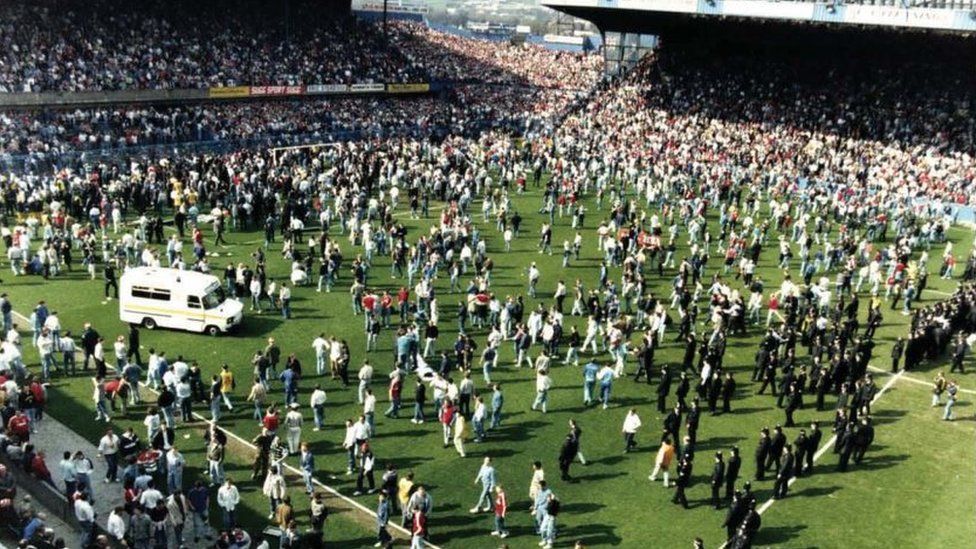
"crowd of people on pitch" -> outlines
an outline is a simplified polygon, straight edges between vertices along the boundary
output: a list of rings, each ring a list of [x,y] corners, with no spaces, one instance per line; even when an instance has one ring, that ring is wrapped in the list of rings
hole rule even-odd
[[[388,386],[389,422],[397,419],[405,374],[426,367],[415,391],[414,424],[422,424],[431,399],[446,450],[466,457],[465,432],[489,439],[495,415],[503,422],[501,388],[490,378],[495,368],[527,366],[535,397],[527,415],[583,403],[558,454],[562,481],[571,480],[570,466],[581,457],[579,425],[605,424],[599,413],[619,415],[625,452],[643,451],[638,435],[653,416],[650,407],[617,407],[613,386],[629,374],[654,386],[661,428],[649,446],[658,453],[650,480],[676,466],[674,503],[685,507],[704,466],[696,445],[723,431],[721,414],[732,413],[738,385],[723,361],[729,341],[751,331],[764,331],[752,378],[760,395],[769,387],[785,418],[781,425],[762,429],[754,462],[757,484],[772,470],[774,498],[787,497],[794,477],[823,471],[814,463],[821,448],[820,426],[833,425],[838,471],[872,458],[871,406],[880,393],[871,373],[875,334],[889,308],[911,316],[933,268],[928,252],[941,246],[941,278],[954,279],[957,253],[947,240],[957,204],[974,200],[968,145],[951,115],[933,118],[939,132],[896,115],[897,107],[862,110],[829,93],[806,104],[803,79],[765,92],[756,69],[732,76],[709,63],[679,63],[683,58],[663,49],[618,83],[597,92],[552,132],[519,139],[506,130],[433,139],[397,137],[283,152],[243,151],[222,155],[189,155],[69,168],[55,174],[9,179],[3,196],[5,213],[40,212],[5,235],[12,265],[36,265],[33,271],[49,274],[64,263],[64,250],[82,249],[93,276],[101,269],[107,298],[119,270],[143,264],[210,271],[206,249],[229,229],[263,229],[265,243],[251,265],[226,266],[227,287],[261,311],[264,297],[288,321],[290,292],[348,290],[352,309],[368,334],[364,353],[334,339],[314,345],[319,376],[335,347],[345,387],[350,360],[362,364],[358,376],[362,417],[330,435],[348,451],[348,474],[359,473],[356,495],[373,488],[374,455],[391,450],[369,437],[388,420],[376,417],[370,341],[387,331],[397,350]],[[738,447],[711,459],[709,504],[729,507],[725,530],[732,547],[750,547],[761,524],[750,483],[744,484]],[[597,281],[568,280],[533,263],[525,267],[525,286],[496,294],[493,256],[531,234],[540,254],[561,253],[564,269],[579,259],[580,250],[598,251]],[[284,481],[270,464],[279,422],[274,411],[255,408],[263,427],[255,473],[270,501],[271,518],[288,531]],[[556,543],[559,501],[533,473],[535,526],[543,547]],[[473,513],[492,511],[495,536],[503,534],[506,503],[490,496],[501,483],[488,459],[476,480],[483,486]],[[964,309],[950,301],[916,317],[916,328],[948,342],[942,327]],[[257,275],[267,253],[279,253],[292,264],[288,285]],[[233,385],[223,372],[214,377],[210,398],[212,419],[218,421]],[[555,390],[554,369],[578,367],[582,399]],[[295,369],[286,365],[280,378],[288,405],[305,406]],[[406,499],[414,541],[427,537],[427,509]],[[513,199],[530,190],[542,224],[528,228]],[[654,358],[667,337],[686,343],[681,363]],[[393,212],[432,221],[425,230],[408,234]],[[785,274],[775,288],[755,274],[758,266],[774,265]],[[914,132],[864,123],[867,111],[885,113],[876,124],[907,124]],[[152,226],[171,213],[176,233],[165,239]],[[269,381],[258,351],[254,390]],[[499,364],[499,348],[511,344],[514,364]],[[651,290],[654,279],[669,281],[670,296]],[[449,320],[456,322],[456,342],[440,336]],[[389,258],[389,277],[375,273],[378,257]],[[433,291],[433,279],[448,278],[448,292]],[[301,455],[298,436],[285,452]],[[390,543],[380,522],[379,545]],[[853,121],[838,124],[837,108]],[[971,289],[962,298],[971,314]],[[775,83],[780,68],[766,67]],[[568,237],[554,241],[554,226]],[[754,105],[747,89],[765,101]]]

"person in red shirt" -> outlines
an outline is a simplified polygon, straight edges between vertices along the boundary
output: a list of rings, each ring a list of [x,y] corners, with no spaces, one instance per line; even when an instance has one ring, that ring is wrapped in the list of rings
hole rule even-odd
[[[398,371],[394,371],[390,380],[388,394],[390,401],[390,408],[383,414],[387,417],[398,418],[401,401],[401,396],[403,384],[402,378]]]
[[[262,421],[263,427],[272,433],[276,433],[279,423],[279,417],[276,405],[273,404],[267,411]]]
[[[21,441],[25,442],[29,441],[30,431],[30,421],[22,409],[17,411],[15,415],[10,419],[7,426],[10,433],[16,436]]]
[[[413,519],[411,531],[412,537],[411,547],[423,548],[427,533],[427,528],[426,524],[427,520],[425,514],[419,506],[415,506],[412,511],[413,513]]]
[[[455,420],[456,409],[451,400],[446,398],[439,412],[439,418],[443,428],[444,444],[445,449],[451,445],[451,430]]]
[[[383,325],[388,328],[390,325],[390,320],[392,312],[392,306],[393,300],[389,293],[384,291],[379,301],[381,317],[383,321]]]
[[[120,377],[105,383],[105,393],[109,400],[112,412],[116,411],[116,407],[115,404],[117,395],[120,398],[122,414],[127,414],[128,383],[122,378]]]
[[[61,490],[55,485],[51,474],[46,465],[45,458],[45,452],[39,451],[34,456],[31,462],[31,470],[35,477],[44,482],[48,483],[57,490]]]
[[[505,492],[500,484],[496,484],[495,488],[496,494],[494,505],[495,518],[494,519],[494,529],[490,534],[497,537],[504,538],[508,537],[509,533],[505,527],[505,517],[507,510],[507,500]]]
[[[362,304],[363,308],[368,316],[372,313],[377,301],[377,299],[375,295],[369,292],[367,292],[362,299]]]
[[[405,287],[401,287],[397,294],[397,299],[400,315],[401,322],[406,322],[409,306],[409,292]]]

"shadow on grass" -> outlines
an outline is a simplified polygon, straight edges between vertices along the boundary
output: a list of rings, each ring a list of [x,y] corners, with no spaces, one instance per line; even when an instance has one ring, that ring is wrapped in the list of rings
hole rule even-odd
[[[582,542],[587,546],[619,545],[622,541],[620,537],[616,535],[614,527],[603,524],[586,524],[578,526],[573,526],[563,529],[559,535],[565,539],[578,540]]]
[[[853,465],[853,469],[876,470],[889,468],[899,464],[909,459],[910,455],[904,454],[873,456],[868,453],[862,463]]]
[[[872,410],[872,422],[876,425],[890,424],[896,422],[903,417],[907,415],[907,410],[884,409],[882,410]]]
[[[492,431],[489,440],[524,441],[530,439],[536,430],[546,427],[548,423],[540,421],[525,421],[518,423],[511,423],[496,431]]]
[[[761,407],[755,407],[737,408],[733,406],[732,409],[731,415],[740,415],[749,414],[768,411],[773,409],[775,406]]]
[[[812,497],[829,495],[842,488],[839,486],[829,486],[827,487],[811,487],[796,491],[791,494],[794,497]]]
[[[754,545],[758,546],[783,544],[799,536],[801,532],[807,528],[805,525],[797,525],[793,526],[781,526],[764,528],[760,528],[756,536]]]
[[[737,437],[728,436],[724,437],[714,437],[704,440],[698,442],[698,450],[708,450],[718,448],[722,448],[734,445],[745,439],[744,437]]]
[[[264,336],[270,333],[281,325],[285,321],[280,315],[272,313],[259,315],[249,315],[245,313],[245,319],[234,335],[238,337],[255,337]]]

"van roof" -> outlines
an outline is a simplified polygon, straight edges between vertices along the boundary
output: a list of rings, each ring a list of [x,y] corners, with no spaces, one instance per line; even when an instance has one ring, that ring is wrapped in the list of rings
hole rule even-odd
[[[144,267],[136,267],[125,271],[122,276],[122,281],[137,285],[151,285],[159,287],[172,287],[174,283],[184,285],[203,288],[220,279],[212,275],[189,270],[183,270],[168,268]]]

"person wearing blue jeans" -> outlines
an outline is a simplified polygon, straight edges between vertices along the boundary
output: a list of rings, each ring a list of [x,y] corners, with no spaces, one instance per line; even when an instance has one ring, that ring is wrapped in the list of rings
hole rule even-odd
[[[473,514],[480,511],[487,512],[492,510],[492,493],[497,482],[496,471],[492,464],[491,457],[485,457],[474,482],[476,484],[481,483],[482,489],[476,504],[469,512]]]
[[[555,542],[557,530],[556,525],[556,521],[559,511],[560,502],[555,495],[550,492],[547,499],[545,514],[540,527],[542,540],[544,543],[544,549],[551,549]]]
[[[596,363],[591,361],[584,365],[583,372],[584,381],[583,388],[583,401],[584,405],[588,405],[592,404],[594,391],[599,367]]]
[[[417,382],[415,392],[415,399],[414,414],[411,420],[412,423],[423,423],[425,418],[423,409],[426,399],[426,386],[424,385],[422,380],[418,379]]]
[[[494,429],[499,427],[502,419],[502,409],[504,402],[504,397],[499,384],[495,384],[493,387],[492,400],[492,414],[491,418],[490,429]]]
[[[314,420],[315,425],[314,430],[318,431],[324,428],[325,412],[324,406],[326,401],[326,394],[324,390],[322,390],[321,385],[317,385],[310,398],[310,404],[313,410]]]
[[[954,419],[953,412],[953,408],[956,402],[956,396],[958,391],[958,387],[955,381],[950,381],[946,389],[947,395],[947,401],[945,406],[942,420],[952,421]]]
[[[312,483],[314,471],[314,457],[307,442],[301,443],[300,467],[305,485],[306,493],[310,495],[313,493],[313,483]]]
[[[289,319],[291,314],[290,305],[291,296],[291,292],[285,283],[282,283],[281,290],[280,289],[279,299],[281,303],[281,311],[283,319]]]
[[[167,483],[169,492],[171,493],[182,489],[182,484],[183,470],[186,462],[184,456],[180,453],[175,445],[170,448],[165,457],[167,472]]]
[[[541,409],[542,413],[546,413],[548,405],[548,392],[552,385],[552,381],[545,370],[540,370],[537,375],[536,382],[536,397],[531,407],[532,410]]]
[[[95,378],[94,382],[96,387],[96,393],[95,397],[96,405],[96,421],[102,419],[107,422],[110,420],[105,404],[105,392],[104,383],[101,378]]]
[[[187,494],[186,498],[189,504],[189,509],[191,512],[192,525],[193,529],[194,543],[198,543],[202,532],[209,542],[212,538],[209,522],[209,513],[210,499],[209,492],[203,481],[197,480],[192,488]]]

